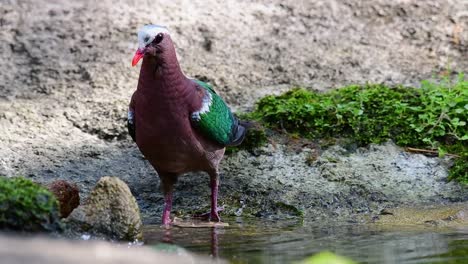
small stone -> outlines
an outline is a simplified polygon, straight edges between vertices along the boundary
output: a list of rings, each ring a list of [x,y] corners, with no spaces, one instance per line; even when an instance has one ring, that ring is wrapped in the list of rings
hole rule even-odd
[[[68,217],[73,210],[78,207],[80,203],[79,190],[76,184],[71,184],[63,180],[57,180],[47,185],[47,189],[54,194],[59,202],[60,212],[61,217],[64,218]]]
[[[384,208],[386,209],[382,209],[380,212],[380,215],[394,215],[394,214],[390,209]]]
[[[104,235],[112,239],[132,241],[142,239],[142,224],[138,205],[128,186],[123,181],[116,177],[102,177],[99,181],[83,204],[74,210],[66,220],[71,226],[85,232],[93,234]]]
[[[468,207],[463,209],[462,209],[455,215],[456,219],[468,222]]]

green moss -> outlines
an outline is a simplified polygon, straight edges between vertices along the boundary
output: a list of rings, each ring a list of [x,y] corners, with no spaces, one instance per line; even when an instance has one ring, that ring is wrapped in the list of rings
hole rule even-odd
[[[435,149],[439,150],[441,154],[449,153],[461,156],[455,163],[450,173],[450,179],[455,179],[468,184],[467,173],[468,139],[468,82],[461,73],[456,83],[446,79],[436,82],[422,81],[421,88],[401,87],[389,87],[379,84],[353,85],[323,93],[315,92],[303,89],[294,89],[278,96],[266,96],[258,102],[255,110],[247,116],[260,122],[269,129],[284,131],[289,134],[314,139],[323,139],[337,137],[351,138],[359,145],[365,145],[371,143],[381,143],[390,139],[402,146],[408,146]]]
[[[0,177],[0,229],[6,229],[32,231],[52,231],[61,229],[58,202],[52,193],[27,179],[19,177],[12,178]]]
[[[449,179],[451,180],[455,179],[466,184],[468,184],[468,157],[467,153],[456,160],[449,173]]]

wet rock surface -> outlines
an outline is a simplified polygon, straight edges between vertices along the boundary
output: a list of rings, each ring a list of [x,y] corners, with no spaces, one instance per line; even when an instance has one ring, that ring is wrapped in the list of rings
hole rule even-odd
[[[457,203],[446,205],[419,207],[401,207],[385,209],[381,211],[379,216],[373,218],[372,222],[378,225],[386,226],[390,228],[394,227],[415,225],[441,227],[460,227],[462,228],[468,226],[468,203]]]
[[[278,93],[297,85],[322,89],[353,83],[378,82],[415,85],[450,66],[454,72],[468,72],[467,47],[468,29],[467,2],[462,0],[422,1],[269,1],[253,3],[233,1],[150,2],[119,1],[80,1],[70,2],[5,0],[0,6],[0,77],[0,174],[8,176],[21,175],[44,184],[60,179],[76,183],[83,197],[88,196],[93,186],[103,175],[116,175],[128,183],[138,202],[145,222],[159,222],[163,201],[157,175],[127,135],[125,128],[126,111],[130,96],[137,84],[138,69],[130,67],[130,60],[137,46],[136,29],[148,22],[168,25],[175,41],[182,68],[189,75],[211,82],[222,96],[236,109],[249,109],[257,98],[266,94]],[[408,153],[389,145],[350,152],[334,147],[310,163],[310,155],[317,156],[313,149],[290,151],[281,144],[272,145],[255,153],[240,152],[222,161],[221,202],[227,205],[225,214],[266,216],[283,214],[313,218],[331,214],[346,217],[353,213],[377,211],[388,205],[467,201],[467,193],[458,184],[445,182],[449,161]],[[181,178],[175,194],[175,210],[184,213],[206,209],[209,204],[208,176],[195,173]]]
[[[104,177],[101,178],[84,203],[73,211],[71,215],[66,219],[66,223],[71,226],[73,230],[96,234],[102,234],[113,239],[133,241],[137,239],[142,240],[142,226],[139,209],[135,199],[131,193],[127,185],[121,180],[115,177]]]

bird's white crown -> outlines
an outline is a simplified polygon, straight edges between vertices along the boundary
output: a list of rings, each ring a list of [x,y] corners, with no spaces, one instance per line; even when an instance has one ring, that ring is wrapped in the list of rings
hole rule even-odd
[[[138,39],[139,49],[143,49],[144,48],[153,41],[158,34],[161,33],[169,34],[169,32],[167,28],[163,26],[149,24],[144,26],[138,31]]]

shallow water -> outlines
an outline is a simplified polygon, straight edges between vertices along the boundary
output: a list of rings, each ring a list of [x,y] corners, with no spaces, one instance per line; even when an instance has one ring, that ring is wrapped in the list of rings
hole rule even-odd
[[[165,229],[158,226],[146,226],[145,231],[145,241],[147,245],[155,245],[163,242],[175,244],[195,253],[226,259],[234,263],[287,263],[303,259],[318,252],[328,250],[340,255],[348,257],[361,263],[468,263],[468,227],[455,229],[431,227],[412,226],[398,227],[388,227],[350,224],[334,225],[319,223],[305,226],[301,223],[292,221],[283,221],[247,220],[238,218],[227,221],[231,226],[220,228],[185,228],[173,227],[169,229]]]

